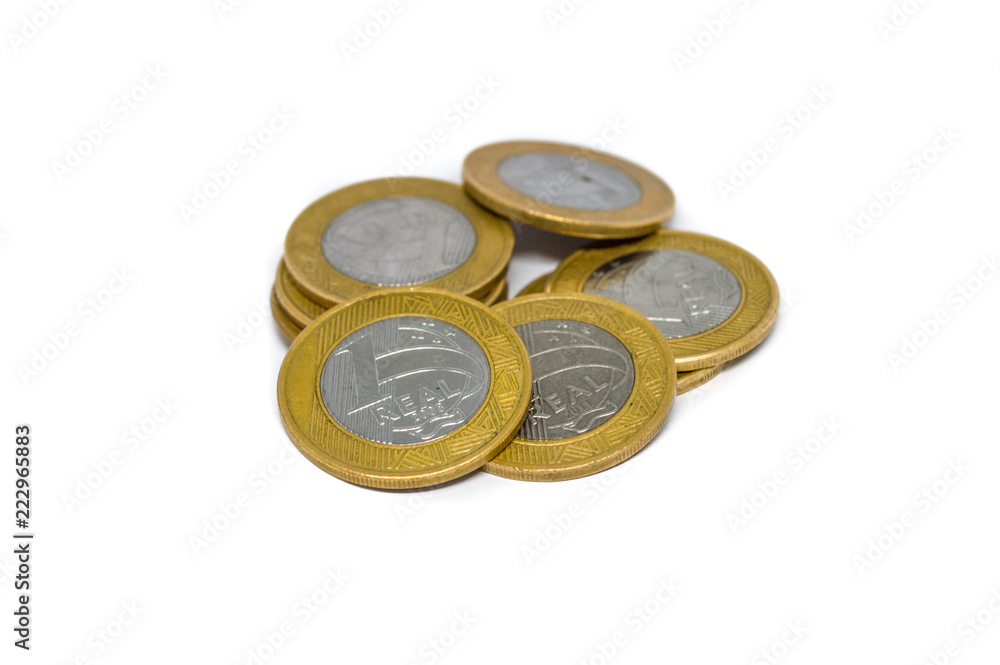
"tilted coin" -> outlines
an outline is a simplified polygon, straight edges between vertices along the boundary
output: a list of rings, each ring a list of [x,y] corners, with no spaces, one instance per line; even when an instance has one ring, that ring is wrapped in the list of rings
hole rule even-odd
[[[476,150],[465,159],[463,174],[466,191],[481,204],[501,216],[553,232],[575,236],[604,239],[637,237],[655,232],[674,213],[675,197],[669,186],[651,172],[631,162],[586,148],[551,142],[517,141],[492,144]]]
[[[745,354],[763,341],[773,328],[778,313],[779,293],[774,277],[762,262],[744,249],[720,239],[695,233],[665,230],[641,240],[618,246],[585,248],[572,255],[557,269],[548,286],[551,293],[583,292],[612,298],[637,310],[652,321],[668,341],[681,372],[713,367]]]
[[[664,425],[676,394],[676,371],[670,348],[655,327],[645,317],[613,300],[585,294],[543,294],[517,298],[498,305],[495,310],[513,326],[528,348],[532,374],[531,404],[527,417],[514,440],[484,467],[487,472],[512,479],[539,481],[557,481],[586,476],[609,468],[627,459],[649,443]]]
[[[286,315],[299,326],[303,328],[311,323],[316,318],[329,309],[329,307],[316,303],[303,293],[291,276],[282,260],[279,265],[275,283],[274,292]]]
[[[272,290],[270,301],[271,311],[276,325],[284,341],[289,344],[301,333],[302,327],[298,326],[288,315],[281,305],[274,290]]]
[[[507,298],[509,289],[507,279],[505,278],[498,282],[496,286],[491,293],[486,296],[482,301],[486,306],[491,306]]]
[[[285,264],[293,280],[309,299],[328,307],[388,287],[416,286],[438,288],[480,299],[488,295],[507,268],[513,247],[513,232],[509,223],[477,205],[457,184],[419,178],[390,178],[357,184],[335,192],[313,203],[299,215],[286,235]]]
[[[546,285],[551,275],[551,273],[540,276],[531,282],[518,293],[517,297],[536,294],[544,293]]]
[[[330,474],[359,485],[395,489],[430,486],[460,477],[481,467],[510,441],[524,420],[530,400],[531,373],[525,348],[513,328],[491,309],[474,300],[438,290],[389,289],[348,302],[323,314],[297,337],[282,364],[278,382],[278,400],[282,419],[295,445],[313,463]]]
[[[699,388],[713,379],[725,368],[725,364],[704,369],[678,373],[677,394],[681,395]]]

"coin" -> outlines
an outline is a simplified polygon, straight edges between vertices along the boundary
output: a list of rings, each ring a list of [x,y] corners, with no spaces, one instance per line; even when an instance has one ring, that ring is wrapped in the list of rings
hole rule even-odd
[[[275,290],[272,290],[270,301],[272,315],[276,325],[284,341],[289,345],[295,339],[302,330],[288,315],[282,307],[276,296]]]
[[[503,300],[506,300],[508,295],[508,280],[505,278],[498,282],[494,289],[482,302],[488,306],[491,306]]]
[[[665,423],[676,393],[676,371],[670,348],[656,328],[639,313],[613,300],[585,294],[543,294],[517,298],[499,305],[494,309],[513,326],[528,348],[532,374],[531,404],[527,417],[514,440],[483,468],[489,473],[518,480],[553,481],[583,477],[610,468],[635,454],[652,440]]]
[[[678,373],[677,388],[677,394],[680,395],[695,390],[708,382],[717,376],[725,368],[725,364],[699,370]]]
[[[316,303],[303,293],[291,277],[283,260],[279,264],[274,291],[277,298],[287,316],[302,329],[330,308]]]
[[[477,205],[457,184],[418,178],[389,178],[361,183],[336,191],[310,205],[293,223],[286,238],[285,261],[290,276],[308,298],[327,307],[389,287],[417,285],[451,291],[479,299],[486,296],[506,270],[513,248],[513,232],[509,223]]]
[[[503,217],[565,235],[605,239],[633,238],[653,233],[673,215],[675,204],[674,194],[667,184],[646,169],[625,160],[585,148],[550,142],[517,141],[492,144],[476,150],[465,159],[463,174],[466,191],[482,205]]]
[[[778,313],[779,293],[774,277],[761,261],[745,250],[723,240],[695,233],[665,230],[638,241],[612,247],[592,247],[583,249],[570,256],[556,271],[548,286],[552,293],[583,292],[610,297],[637,310],[652,321],[668,341],[681,372],[713,367],[745,354],[763,341],[773,328]]]
[[[282,419],[295,445],[314,465],[335,476],[360,485],[392,489],[424,487],[448,481],[478,469],[509,442],[523,422],[530,400],[531,375],[526,350],[513,328],[491,309],[472,299],[437,290],[415,289],[389,289],[348,302],[323,314],[293,342],[279,373],[278,398]]]
[[[552,273],[548,273],[537,278],[531,282],[519,292],[517,297],[536,294],[544,293],[546,285]]]

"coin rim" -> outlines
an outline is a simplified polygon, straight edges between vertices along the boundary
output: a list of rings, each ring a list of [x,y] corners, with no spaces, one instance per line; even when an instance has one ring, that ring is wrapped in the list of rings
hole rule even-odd
[[[469,195],[482,205],[503,217],[549,231],[566,235],[600,239],[615,239],[632,238],[655,232],[662,224],[673,216],[676,204],[674,193],[667,183],[645,168],[624,159],[583,147],[560,143],[539,141],[511,141],[491,144],[477,149],[468,155],[463,165],[464,186]],[[642,191],[642,199],[631,206],[615,210],[586,210],[550,204],[521,193],[502,180],[498,170],[503,160],[515,155],[536,152],[546,152],[583,157],[626,173],[638,183]]]
[[[550,279],[554,273],[550,272],[540,276],[533,280],[518,293],[516,297],[521,297],[529,295],[542,294],[547,292],[547,286]]]
[[[284,258],[290,275],[305,295],[318,304],[331,306],[388,288],[356,280],[336,270],[325,258],[322,248],[322,237],[331,222],[343,212],[365,202],[396,196],[408,196],[432,199],[452,206],[465,215],[476,231],[476,244],[469,259],[446,275],[414,287],[450,291],[478,299],[491,291],[497,280],[506,270],[513,251],[514,235],[510,223],[476,204],[459,185],[444,181],[421,178],[386,178],[358,183],[330,193],[311,204],[294,221],[286,237]]]
[[[713,367],[685,372],[678,372],[678,383],[677,394],[680,395],[690,392],[706,384],[720,374],[728,364],[724,363]]]
[[[275,280],[274,292],[286,315],[302,329],[330,308],[310,299],[295,282],[283,259],[279,263]]]
[[[301,332],[303,328],[297,325],[290,317],[277,298],[276,287],[271,291],[270,304],[273,318],[284,342],[290,345]]]
[[[515,480],[547,482],[580,478],[606,470],[630,458],[649,443],[662,429],[670,412],[676,395],[677,381],[673,355],[665,339],[651,322],[633,309],[608,298],[587,294],[536,294],[517,298],[498,305],[495,310],[514,327],[535,321],[561,318],[587,323],[603,329],[620,341],[630,354],[635,370],[633,389],[621,409],[609,419],[589,432],[557,440],[529,440],[516,436],[506,448],[483,467],[487,473]],[[544,466],[530,466],[510,460],[507,456],[534,448],[550,448],[561,447],[560,458],[568,454],[575,457],[574,462]],[[601,452],[582,459],[575,456],[593,453],[595,445]]]
[[[597,246],[586,247],[569,256],[555,272],[549,284],[550,293],[581,292],[586,279],[597,269],[612,260],[637,251],[664,249],[674,249],[695,252],[716,260],[730,270],[740,283],[742,291],[741,301],[732,316],[717,327],[694,336],[667,340],[671,347],[680,372],[702,369],[728,362],[745,354],[763,342],[775,325],[780,301],[779,288],[770,270],[756,257],[745,249],[715,237],[687,231],[663,230],[655,234],[635,242],[611,247]]]
[[[357,485],[387,489],[409,489],[436,485],[474,472],[506,445],[522,425],[530,400],[531,375],[527,352],[515,330],[492,309],[473,299],[440,290],[397,288],[358,298],[325,313],[303,331],[292,344],[282,364],[278,380],[278,399],[282,420],[293,443],[313,464],[330,474]],[[406,315],[430,317],[454,325],[469,334],[482,348],[490,366],[490,385],[485,402],[464,425],[442,438],[423,444],[399,446],[371,442],[350,432],[329,415],[320,393],[319,382],[324,364],[339,342],[359,329],[377,321]],[[346,446],[354,446],[356,455],[367,453],[395,459],[395,468],[347,460],[343,454]],[[460,443],[444,463],[429,462]],[[481,330],[474,329],[468,322],[474,315]],[[404,461],[411,465],[409,469],[398,470]],[[311,422],[313,415],[324,419],[319,423]]]

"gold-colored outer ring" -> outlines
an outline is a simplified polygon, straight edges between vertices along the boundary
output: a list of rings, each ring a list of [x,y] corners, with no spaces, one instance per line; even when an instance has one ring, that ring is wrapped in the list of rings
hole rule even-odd
[[[501,216],[549,231],[566,235],[602,239],[634,238],[655,232],[674,214],[675,198],[669,186],[661,179],[643,167],[623,159],[577,146],[551,142],[515,141],[491,144],[477,149],[466,158],[463,168],[463,177],[466,191],[481,204]],[[502,180],[498,170],[501,163],[510,156],[538,152],[564,154],[600,163],[626,173],[638,183],[642,190],[642,199],[631,207],[614,210],[585,210],[549,204],[519,192]]]
[[[514,299],[496,306],[495,310],[513,326],[541,320],[564,319],[579,321],[599,327],[616,337],[630,353],[635,369],[633,390],[620,410],[606,422],[583,434],[558,440],[531,440],[517,437],[483,468],[489,473],[516,480],[535,481],[558,481],[584,477],[610,468],[628,459],[648,444],[663,427],[673,403],[677,386],[675,365],[671,351],[662,335],[647,319],[634,310],[613,300],[587,294],[538,294]]]
[[[690,392],[704,385],[720,374],[727,365],[723,364],[708,368],[699,370],[678,373],[678,381],[677,394],[680,395]]]
[[[585,282],[593,272],[610,261],[635,252],[663,249],[685,250],[705,255],[723,264],[737,277],[742,289],[742,299],[733,315],[722,324],[706,332],[690,337],[668,340],[676,361],[679,372],[698,370],[722,364],[745,354],[761,343],[771,331],[777,318],[780,297],[777,284],[772,274],[760,260],[742,248],[717,238],[695,233],[670,230],[662,230],[656,234],[635,242],[611,247],[594,246],[582,249],[567,258],[554,274],[548,286],[550,293],[582,292]]]
[[[271,291],[270,304],[273,318],[281,336],[286,344],[291,344],[294,339],[302,332],[302,327],[298,326],[288,315],[281,305],[276,295],[275,289]]]
[[[385,288],[356,280],[334,269],[327,261],[322,250],[322,237],[331,222],[343,212],[367,201],[396,196],[407,196],[428,198],[448,204],[464,214],[476,232],[476,244],[469,259],[449,274],[418,286],[422,288],[442,289],[480,299],[490,292],[506,269],[513,250],[514,236],[509,222],[480,207],[464,193],[460,186],[446,182],[420,178],[387,178],[357,184],[334,192],[318,200],[303,211],[293,223],[286,238],[284,259],[290,275],[307,297],[321,305],[332,306]]]
[[[282,260],[279,265],[275,282],[274,292],[286,315],[302,329],[330,308],[312,301],[295,283]]]
[[[517,295],[517,297],[545,293],[548,281],[552,275],[552,273],[548,273],[537,278],[524,287]]]
[[[278,379],[278,402],[283,422],[294,444],[310,461],[329,474],[359,485],[389,489],[407,489],[435,485],[463,476],[481,467],[510,441],[523,422],[530,402],[531,373],[526,349],[512,327],[490,308],[472,299],[435,289],[389,289],[348,302],[322,315],[296,338],[283,362]],[[320,394],[319,379],[327,359],[342,339],[372,322],[404,315],[424,316],[447,322],[465,331],[480,344],[488,360],[491,382],[484,405],[462,426],[445,437],[428,443],[402,446],[375,443],[354,435],[336,422],[327,411]]]
[[[491,306],[507,298],[509,291],[509,287],[507,279],[503,278],[496,286],[492,292],[481,301],[488,306]]]

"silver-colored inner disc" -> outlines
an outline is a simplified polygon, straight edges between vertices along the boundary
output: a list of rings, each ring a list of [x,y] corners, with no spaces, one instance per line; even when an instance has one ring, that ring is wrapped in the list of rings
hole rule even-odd
[[[581,156],[553,153],[537,152],[513,155],[503,160],[498,167],[499,176],[506,184],[524,195],[549,204],[584,210],[616,210],[629,207],[639,202],[643,196],[641,186],[629,175],[617,169]]]
[[[453,325],[433,318],[414,316],[400,316],[369,324],[341,340],[324,364],[320,381],[321,397],[331,416],[347,430],[366,440],[393,445],[421,444],[440,439],[465,424],[485,402],[490,384],[489,364],[484,350],[470,335]]]
[[[551,440],[567,438],[591,431],[606,422],[623,407],[632,391],[635,378],[634,364],[628,351],[618,339],[603,329],[583,322],[559,319],[530,322],[516,327],[516,331],[526,345],[530,358],[533,380],[531,407],[518,436],[530,440]]]
[[[476,232],[470,221],[462,212],[447,204],[429,198],[401,196],[373,200],[355,206],[338,215],[328,226],[322,237],[322,250],[327,261],[339,272],[358,281],[381,286],[406,286],[425,283],[449,274],[469,259],[476,245]]]
[[[733,315],[742,300],[742,288],[736,276],[726,267],[716,260],[698,253],[680,250],[653,250],[633,253],[613,260],[593,272],[584,284],[584,292],[609,297],[632,307],[651,320],[667,339],[679,339],[703,333],[718,327]]]

